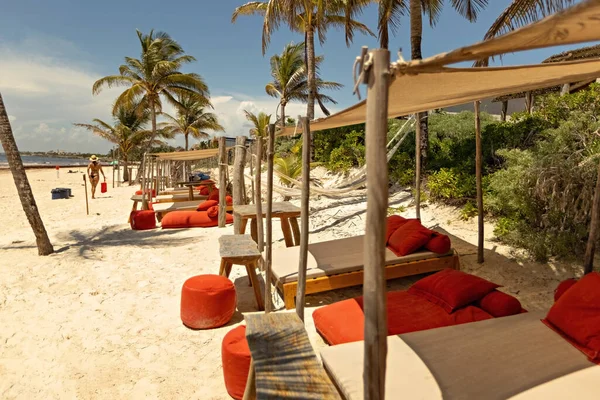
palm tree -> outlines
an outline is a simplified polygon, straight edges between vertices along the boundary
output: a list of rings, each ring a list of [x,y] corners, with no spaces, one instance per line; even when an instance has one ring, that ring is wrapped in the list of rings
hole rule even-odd
[[[178,98],[178,103],[180,104],[177,108],[177,113],[176,118],[163,112],[163,114],[169,121],[161,124],[161,128],[170,132],[173,136],[176,134],[183,134],[185,138],[185,150],[189,150],[189,135],[196,139],[206,139],[211,135],[206,131],[219,131],[224,132],[223,126],[218,123],[218,118],[214,113],[206,112],[206,107],[213,107],[206,98],[188,94],[181,94]]]
[[[264,137],[268,137],[268,127],[270,123],[271,114],[267,114],[263,112],[259,112],[257,115],[247,110],[244,110],[245,116],[247,120],[251,122],[255,126],[249,131],[251,135],[257,137],[259,136]]]
[[[10,123],[1,94],[0,95],[0,139],[18,192],[22,207],[31,226],[35,236],[39,255],[47,255],[52,254],[54,250],[38,210],[35,199],[24,168],[16,142],[13,135]]]
[[[290,42],[284,49],[281,55],[273,55],[270,60],[271,70],[273,81],[267,84],[265,89],[269,95],[280,99],[279,105],[281,108],[281,112],[279,122],[283,129],[285,118],[285,108],[288,102],[295,100],[303,102],[308,102],[308,86],[306,70],[303,58],[303,53],[304,43],[294,44]],[[317,77],[316,83],[317,87],[317,94],[316,99],[323,113],[326,115],[330,114],[324,104],[328,102],[338,104],[334,99],[319,92],[322,89],[338,89],[344,86],[339,83],[324,81],[318,76],[318,70],[319,64],[324,60],[323,56],[316,57]]]
[[[75,123],[76,126],[82,127],[103,138],[117,145],[124,165],[124,169],[123,180],[131,182],[128,169],[128,161],[133,150],[147,144],[151,140],[152,133],[145,128],[146,124],[151,120],[151,111],[142,107],[143,104],[138,100],[133,106],[118,105],[114,112],[113,117],[114,121],[112,125],[99,119],[94,119],[92,124]],[[154,144],[161,144],[163,143],[154,139]]]
[[[162,97],[175,106],[180,105],[175,95],[189,93],[208,98],[208,88],[202,77],[194,73],[183,73],[179,71],[183,65],[193,62],[195,58],[185,53],[181,46],[166,33],[151,31],[146,35],[136,31],[142,49],[140,59],[125,57],[125,63],[119,67],[119,75],[110,75],[96,81],[93,86],[93,94],[98,94],[104,87],[123,86],[129,87],[117,98],[114,107],[115,112],[119,106],[131,106],[140,96],[143,105],[151,111],[152,135],[150,143],[155,139],[157,132],[156,116],[162,109]],[[147,151],[147,147],[143,152]]]
[[[305,35],[305,63],[307,71],[308,90],[307,97],[307,118],[314,119],[314,104],[317,97],[317,85],[315,47],[314,38],[316,33],[321,44],[325,42],[327,29],[332,26],[344,28],[347,46],[351,43],[355,30],[373,35],[371,31],[363,24],[352,19],[347,13],[347,0],[332,0],[328,1],[314,0],[270,0],[250,2],[236,8],[232,16],[232,22],[235,22],[239,15],[252,15],[256,14],[264,16],[262,39],[262,51],[264,55],[268,46],[272,32],[278,28],[281,23],[287,24],[292,31],[298,32]]]

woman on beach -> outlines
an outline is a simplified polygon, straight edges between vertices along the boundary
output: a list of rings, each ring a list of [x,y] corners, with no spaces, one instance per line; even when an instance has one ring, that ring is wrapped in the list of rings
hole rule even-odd
[[[99,181],[99,174],[101,173],[106,182],[106,178],[98,159],[96,155],[92,155],[89,160],[92,162],[88,166],[87,171],[91,184],[91,189],[92,199],[95,199],[95,193],[97,185]]]

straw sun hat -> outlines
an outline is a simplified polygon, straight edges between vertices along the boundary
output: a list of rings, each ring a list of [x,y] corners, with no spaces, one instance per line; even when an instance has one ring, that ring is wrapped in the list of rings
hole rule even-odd
[[[91,161],[98,161],[98,157],[96,155],[92,155],[89,159]]]

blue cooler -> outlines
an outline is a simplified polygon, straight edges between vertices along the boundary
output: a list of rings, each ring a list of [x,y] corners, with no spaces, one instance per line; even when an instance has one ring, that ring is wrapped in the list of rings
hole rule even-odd
[[[70,189],[62,188],[56,188],[51,190],[52,198],[52,200],[59,199],[65,199],[69,198],[69,193]]]

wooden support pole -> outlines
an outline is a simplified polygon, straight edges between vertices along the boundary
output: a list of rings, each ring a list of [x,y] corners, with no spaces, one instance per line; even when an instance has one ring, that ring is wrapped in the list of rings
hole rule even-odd
[[[507,120],[508,104],[508,100],[503,100],[505,101],[502,101],[501,117],[501,121],[505,122]]]
[[[250,146],[250,152],[249,162],[250,172],[250,176],[254,177],[253,164],[253,157],[252,146]],[[253,179],[251,182],[251,196],[250,200],[246,203],[254,202],[255,196],[255,183]]]
[[[113,162],[112,171],[112,187],[114,190],[115,186],[115,165]]]
[[[531,114],[533,106],[533,97],[532,92],[528,91],[530,92],[526,92],[525,100],[526,102],[526,109],[527,113]]]
[[[266,220],[265,266],[265,270],[266,276],[271,277],[272,257],[272,213],[273,191],[273,164],[274,154],[275,128],[275,124],[270,124],[268,130],[269,138],[268,136],[267,159],[267,192],[265,216]],[[271,281],[266,281],[267,285],[271,285]],[[272,301],[269,298],[269,303]]]
[[[225,137],[218,137],[219,159],[219,183],[220,187],[219,192],[219,207],[218,222],[218,226],[222,228],[226,226],[226,187],[227,183],[226,180],[227,156],[226,145],[226,141]]]
[[[415,141],[416,145],[415,168],[415,196],[416,214],[416,218],[420,220],[421,216],[420,214],[421,192],[421,126],[420,115],[418,112],[415,116],[416,123],[415,124]]]
[[[584,261],[584,274],[592,272],[594,260],[595,248],[598,238],[598,234],[600,222],[600,162],[598,166],[597,180],[593,200],[591,218],[589,232]]]
[[[476,180],[477,198],[478,220],[478,242],[477,263],[484,263],[484,217],[483,200],[482,177],[482,153],[481,132],[480,109],[480,102],[475,100],[474,105],[475,118],[476,152]]]
[[[234,206],[245,204],[244,196],[245,197],[244,173],[245,159],[245,148],[246,136],[236,136],[236,144],[234,164],[233,200]],[[234,233],[239,235],[241,224],[241,217],[234,215]]]
[[[86,205],[86,215],[89,215],[89,207],[88,198],[87,185],[87,181],[85,173],[83,176],[84,184],[85,195]]]
[[[567,84],[563,84],[561,88],[561,96],[564,96],[570,93],[570,83],[565,83]]]
[[[263,138],[259,136],[256,140],[257,145],[256,150],[256,156],[257,160],[256,162],[254,179],[255,191],[255,197],[254,201],[256,206],[258,249],[262,253],[264,249],[264,238],[262,202],[261,172]],[[270,282],[270,276],[266,276],[267,282]],[[268,290],[270,296],[270,285],[268,285]],[[265,300],[265,307],[267,303]]]
[[[298,272],[298,281],[296,297],[296,312],[300,319],[304,322],[304,314],[308,251],[309,211],[310,181],[310,157],[311,139],[309,118],[303,116],[302,121],[303,132],[302,163],[302,182],[301,205],[301,225],[300,252]]]
[[[386,149],[388,121],[387,114],[388,104],[390,52],[385,49],[372,50],[372,64],[368,71],[367,80],[366,143],[367,187],[367,210],[366,217],[363,296],[364,300],[364,373],[364,400],[384,400],[387,350],[387,327],[385,265],[385,236],[388,201],[388,171]],[[418,120],[416,126],[421,125]],[[417,130],[417,137],[421,136]]]
[[[141,186],[142,194],[142,210],[147,210],[148,208],[148,204],[146,198],[146,169],[147,171],[146,164],[146,155],[144,152],[142,159],[142,182]]]

